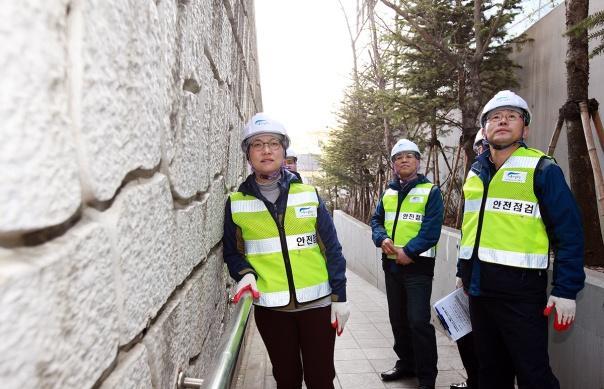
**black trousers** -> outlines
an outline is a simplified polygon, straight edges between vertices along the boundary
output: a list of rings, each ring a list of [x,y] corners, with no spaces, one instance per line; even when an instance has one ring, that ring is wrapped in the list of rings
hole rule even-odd
[[[392,273],[385,271],[385,284],[386,288],[390,321],[395,343],[393,348],[399,359],[396,365],[416,374],[420,385],[434,387],[437,374],[437,350],[435,332],[434,328],[430,322],[430,300],[432,285],[432,276],[419,274]]]
[[[478,361],[475,350],[473,337],[473,333],[470,333],[457,340],[456,344],[464,367],[468,376],[467,383],[469,389],[479,389],[478,376]]]
[[[481,389],[513,389],[515,376],[519,389],[559,389],[560,386],[549,365],[548,348],[548,320],[543,314],[544,304],[509,301],[499,299],[470,296],[470,312],[474,338],[474,343],[479,363],[479,383]]]
[[[295,312],[283,312],[256,306],[254,308],[256,325],[265,344],[273,367],[273,375],[277,383],[277,389],[297,389],[301,388],[303,376],[307,389],[334,389],[333,382],[335,375],[334,358],[335,330],[331,326],[331,306],[316,308]]]

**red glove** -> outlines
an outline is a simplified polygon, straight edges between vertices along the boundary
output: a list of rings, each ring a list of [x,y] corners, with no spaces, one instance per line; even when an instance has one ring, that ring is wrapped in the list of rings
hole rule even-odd
[[[570,328],[575,316],[576,304],[574,300],[554,296],[550,296],[546,307],[543,312],[544,316],[549,316],[555,307],[554,328],[557,331],[564,331]]]
[[[350,309],[347,302],[332,302],[331,307],[331,323],[332,327],[336,330],[338,336],[341,336],[345,326],[350,314]]]
[[[236,292],[232,300],[234,304],[238,303],[243,294],[247,293],[251,293],[253,298],[256,299],[260,298],[260,293],[257,288],[256,280],[253,274],[249,273],[245,275],[238,283],[236,288]]]

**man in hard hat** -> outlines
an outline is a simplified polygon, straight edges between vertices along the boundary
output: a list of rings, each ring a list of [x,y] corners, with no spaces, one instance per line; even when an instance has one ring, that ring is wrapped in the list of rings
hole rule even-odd
[[[340,336],[350,313],[346,298],[346,265],[331,217],[314,187],[302,184],[299,179],[282,166],[289,140],[284,126],[262,113],[257,113],[245,127],[241,146],[253,171],[234,193],[229,196],[225,209],[223,252],[231,277],[238,281],[233,302],[237,303],[244,293],[251,293],[254,299],[256,324],[267,349],[273,368],[273,375],[279,388],[301,388],[303,378],[307,388],[333,388],[335,373],[333,358],[336,331]]]
[[[420,151],[416,144],[406,139],[400,139],[391,150],[394,177],[381,197],[371,220],[372,238],[376,246],[383,250],[382,265],[385,275],[385,281],[390,321],[394,337],[394,349],[399,359],[391,370],[381,373],[382,380],[389,381],[417,376],[420,389],[434,388],[437,374],[437,351],[434,327],[430,323],[430,301],[435,262],[436,248],[443,222],[444,210],[441,192],[438,187],[429,182],[426,177],[418,173],[420,162]]]
[[[289,147],[286,151],[286,156],[284,162],[285,168],[291,172],[297,172],[297,162],[298,158],[297,154],[293,148]]]
[[[481,388],[514,388],[514,376],[520,388],[559,388],[559,384],[549,365],[548,352],[548,321],[545,315],[555,309],[554,329],[561,330],[568,328],[575,318],[575,297],[584,285],[583,254],[583,234],[578,207],[559,167],[554,160],[538,150],[526,147],[524,140],[528,134],[531,115],[528,105],[521,97],[510,91],[499,91],[485,106],[480,117],[481,130],[488,145],[488,150],[478,156],[468,175],[463,189],[465,200],[458,273],[469,296],[474,342],[479,362],[479,382]],[[548,300],[547,293],[549,257],[550,249],[554,253],[552,289]]]
[[[488,144],[486,144],[483,133],[480,129],[476,135],[474,140],[473,149],[477,156],[481,154],[487,149],[488,149]]]

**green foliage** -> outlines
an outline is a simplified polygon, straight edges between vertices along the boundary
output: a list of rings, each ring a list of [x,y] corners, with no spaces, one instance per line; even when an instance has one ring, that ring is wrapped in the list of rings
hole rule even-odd
[[[423,149],[434,140],[432,136],[443,137],[453,127],[459,127],[473,139],[476,129],[464,127],[462,117],[469,116],[475,121],[479,108],[498,90],[517,87],[514,70],[517,66],[507,58],[515,43],[523,43],[523,37],[512,40],[507,37],[505,27],[518,13],[520,0],[483,1],[479,24],[473,19],[475,2],[467,0],[400,0],[392,4],[398,10],[395,17],[378,31],[379,60],[359,71],[358,83],[350,87],[339,112],[340,126],[332,132],[330,142],[324,147],[321,163],[324,173],[320,186],[339,189],[326,194],[328,201],[363,221],[368,221],[377,197],[392,175],[385,130],[389,129],[389,138],[394,142],[403,137],[413,140]],[[467,100],[480,99],[472,104],[473,110],[468,109]],[[471,83],[477,79],[477,86]]]
[[[588,34],[588,40],[600,39],[600,43],[592,50],[589,57],[592,58],[603,53],[604,51],[604,11],[599,11],[594,14],[589,16],[580,23],[567,31],[566,35],[580,35],[591,30],[592,32]]]

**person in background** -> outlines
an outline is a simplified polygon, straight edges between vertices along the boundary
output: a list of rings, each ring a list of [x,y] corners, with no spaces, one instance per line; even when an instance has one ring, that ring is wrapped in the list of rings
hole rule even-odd
[[[336,332],[341,335],[350,313],[346,297],[346,265],[331,217],[314,187],[304,184],[284,167],[283,160],[290,140],[283,125],[259,112],[245,126],[241,145],[253,172],[227,200],[225,208],[223,254],[231,277],[238,281],[233,302],[237,303],[245,293],[251,293],[255,303],[254,316],[257,327],[266,346],[273,368],[273,375],[279,388],[301,388],[303,379],[308,389],[332,389],[335,375],[333,358]]]
[[[554,329],[566,330],[575,319],[576,295],[584,287],[583,250],[583,234],[579,210],[560,168],[551,157],[538,150],[527,147],[523,140],[528,136],[531,114],[526,101],[510,90],[499,91],[485,106],[480,117],[481,130],[488,144],[488,149],[478,156],[467,176],[463,189],[465,200],[458,274],[468,295],[474,344],[479,363],[479,387],[488,389],[513,388],[515,377],[519,388],[559,389],[560,385],[549,365],[547,316],[555,309]],[[547,292],[549,257],[550,249],[554,253],[552,290],[548,299]]]
[[[417,377],[420,389],[434,389],[437,373],[437,351],[435,329],[430,322],[431,312],[430,301],[436,254],[436,245],[439,239],[444,216],[444,207],[440,190],[424,176],[418,173],[420,162],[420,151],[416,144],[406,139],[401,139],[395,144],[390,153],[394,172],[394,180],[390,182],[386,191],[382,195],[371,220],[372,238],[376,246],[383,248],[382,265],[384,272],[390,322],[394,337],[394,350],[399,359],[391,370],[381,373],[382,381],[390,381],[404,378]]]
[[[298,159],[297,154],[293,148],[289,147],[286,151],[286,156],[284,161],[285,163],[285,168],[291,172],[297,172],[297,161]]]
[[[480,387],[478,383],[478,361],[475,352],[473,338],[473,334],[470,333],[457,340],[456,342],[462,362],[467,374],[467,380],[463,382],[450,384],[450,389],[477,389]],[[473,149],[477,156],[483,153],[488,147],[485,143],[482,131],[478,131],[475,137],[474,142]],[[460,277],[456,276],[456,288],[461,288],[463,285]]]

